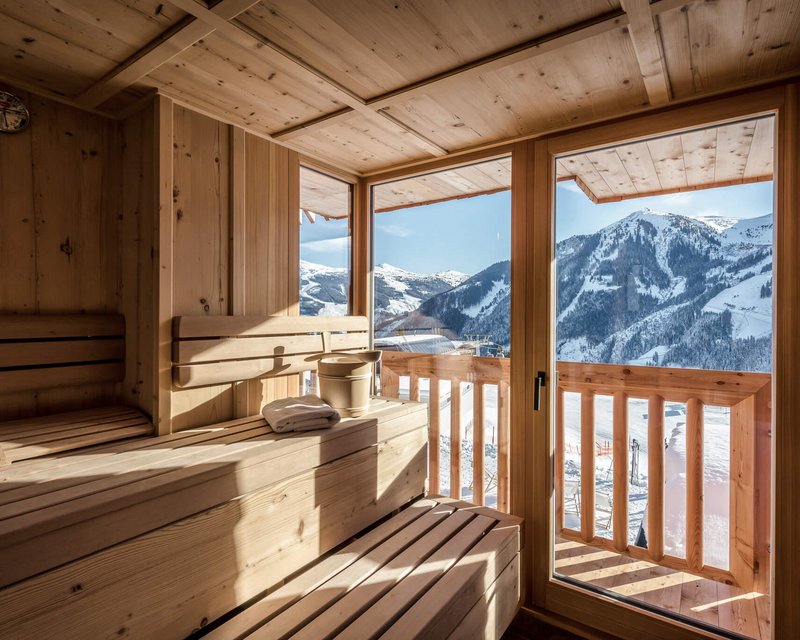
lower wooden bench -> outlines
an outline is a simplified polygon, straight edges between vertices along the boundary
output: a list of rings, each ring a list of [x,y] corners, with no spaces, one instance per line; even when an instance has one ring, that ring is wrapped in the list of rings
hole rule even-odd
[[[520,518],[446,498],[422,499],[339,551],[323,559],[286,584],[268,594],[204,636],[208,640],[257,640],[338,638],[344,640],[432,638],[500,638],[516,614],[520,599]]]
[[[63,452],[131,438],[151,435],[155,432],[153,426],[146,416],[136,409],[123,406],[108,406],[12,421],[0,422],[0,464],[8,463],[51,455]]]

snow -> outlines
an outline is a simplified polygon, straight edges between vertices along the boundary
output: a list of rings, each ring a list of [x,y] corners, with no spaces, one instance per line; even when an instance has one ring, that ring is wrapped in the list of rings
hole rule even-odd
[[[729,409],[706,406],[704,416],[704,562],[711,566],[727,569],[729,537],[730,419]],[[664,425],[667,444],[665,455],[665,553],[685,558],[686,460],[685,405],[678,403],[666,403]],[[648,403],[644,400],[629,400],[629,443],[638,442],[638,473],[629,484],[628,542],[634,544],[640,525],[646,526],[647,486],[647,417]],[[567,392],[564,403],[565,487],[579,487],[581,458],[580,395]],[[613,400],[610,396],[595,397],[595,446],[613,443]],[[606,448],[595,454],[597,503],[601,504],[613,494],[613,472],[612,459]],[[602,510],[598,508],[596,516],[596,535],[613,539],[613,524]],[[565,527],[580,530],[580,516],[569,496],[565,495]],[[630,468],[627,476],[631,481]]]
[[[702,214],[694,217],[696,219],[710,227],[717,233],[722,233],[737,224],[741,219],[712,214]]]
[[[731,312],[733,325],[732,332],[734,338],[762,337],[770,335],[772,331],[772,297],[760,298],[761,288],[772,279],[772,273],[765,273],[756,275],[733,286],[724,290],[708,302],[703,308],[703,312],[721,313],[727,310]]]
[[[722,233],[722,241],[729,244],[734,243],[742,243],[760,245],[772,245],[773,241],[773,217],[771,213],[764,216],[754,218],[742,219]]]
[[[508,285],[501,279],[499,280],[493,281],[492,286],[483,299],[476,304],[462,310],[463,314],[471,318],[474,318],[492,304],[499,295],[508,289]]]
[[[654,356],[657,354],[660,362],[663,357],[669,350],[671,346],[663,345],[659,345],[647,351],[635,359],[629,360],[627,364],[634,365],[652,365]]]

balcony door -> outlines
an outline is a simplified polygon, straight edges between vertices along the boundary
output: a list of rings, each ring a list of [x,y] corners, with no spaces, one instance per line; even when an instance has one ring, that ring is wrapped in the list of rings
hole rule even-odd
[[[773,390],[777,386],[775,300],[780,301],[777,191],[781,183],[776,158],[777,108],[753,110],[728,102],[714,113],[686,107],[672,118],[669,133],[659,133],[659,118],[644,116],[630,122],[518,145],[515,151],[515,259],[526,294],[525,305],[512,310],[512,319],[525,318],[526,332],[513,335],[527,355],[512,371],[512,381],[525,380],[530,392],[512,403],[512,416],[531,415],[514,436],[525,439],[531,465],[520,465],[512,475],[512,507],[531,519],[529,605],[627,637],[690,638],[708,636],[767,639],[772,637],[773,568],[773,486],[775,436]]]

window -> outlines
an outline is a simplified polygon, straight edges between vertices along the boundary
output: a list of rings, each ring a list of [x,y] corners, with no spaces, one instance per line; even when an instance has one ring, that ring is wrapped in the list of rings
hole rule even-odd
[[[300,314],[308,316],[342,316],[349,314],[351,298],[351,243],[352,185],[313,169],[300,167]]]

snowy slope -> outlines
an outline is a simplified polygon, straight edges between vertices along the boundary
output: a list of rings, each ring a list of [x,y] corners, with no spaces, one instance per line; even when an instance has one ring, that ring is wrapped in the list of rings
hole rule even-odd
[[[757,245],[771,245],[773,241],[773,218],[772,213],[761,217],[740,220],[734,225],[727,229],[721,234],[723,242],[730,244],[735,243],[743,243]]]

